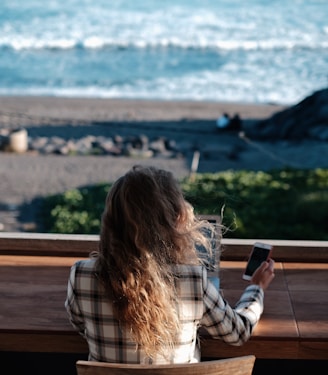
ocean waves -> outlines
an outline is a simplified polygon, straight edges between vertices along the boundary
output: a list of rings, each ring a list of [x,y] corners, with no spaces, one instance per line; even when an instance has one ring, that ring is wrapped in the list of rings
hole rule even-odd
[[[39,0],[1,0],[0,8],[0,95],[47,95],[196,100],[293,103],[327,85],[328,49],[328,12],[326,1],[314,0],[251,0],[247,2],[236,0],[213,1],[209,0],[168,0],[161,2],[150,0],[64,0],[52,0],[46,3]]]
[[[10,48],[15,50],[32,49],[59,49],[82,48],[86,49],[117,48],[190,48],[194,49],[205,48],[225,50],[310,49],[328,49],[328,11],[324,1],[299,0],[281,1],[253,0],[246,2],[234,0],[217,2],[194,0],[168,0],[160,3],[148,0],[138,0],[133,2],[126,0],[98,1],[84,0],[53,0],[46,3],[35,0],[2,0],[0,7],[0,47]]]
[[[226,51],[241,50],[246,51],[287,50],[314,50],[319,51],[328,49],[328,34],[327,39],[314,41],[309,38],[306,40],[279,39],[263,40],[219,40],[215,41],[211,40],[185,40],[174,38],[164,38],[156,40],[123,40],[119,38],[104,38],[96,36],[90,37],[83,39],[55,38],[51,39],[16,37],[10,36],[0,37],[0,49],[12,49],[17,51],[24,50],[39,50],[44,49],[55,50],[78,49],[92,50],[93,49],[156,49],[171,48],[201,50],[213,50]]]

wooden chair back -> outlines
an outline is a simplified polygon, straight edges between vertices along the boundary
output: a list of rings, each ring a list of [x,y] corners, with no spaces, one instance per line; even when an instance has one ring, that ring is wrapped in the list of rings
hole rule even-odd
[[[255,361],[255,355],[247,355],[249,356],[244,356],[218,360],[198,362],[200,363],[184,364],[150,365],[106,363],[102,362],[84,361],[80,360],[76,362],[77,375],[250,375],[252,374]]]

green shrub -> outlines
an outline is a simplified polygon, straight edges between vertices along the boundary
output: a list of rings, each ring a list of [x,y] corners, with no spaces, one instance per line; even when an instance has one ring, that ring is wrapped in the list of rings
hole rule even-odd
[[[109,184],[97,184],[99,185],[70,190],[62,194],[51,196],[45,199],[41,211],[43,217],[44,231],[51,233],[86,234],[98,234],[100,228],[101,216],[104,206],[105,199],[109,188]]]
[[[222,210],[223,224],[230,229],[224,236],[238,238],[307,239],[328,240],[328,170],[317,169],[315,170],[277,170],[269,172],[230,171],[213,174],[197,175],[193,182],[186,180],[182,183],[183,188],[186,193],[186,197],[194,206],[197,213],[220,214]]]
[[[217,214],[222,216],[224,225],[230,229],[225,233],[225,237],[238,238],[320,240],[328,240],[328,169],[304,170],[286,169],[267,172],[237,171],[198,174],[191,180],[187,178],[181,181],[181,186],[188,201],[194,205],[196,214]],[[104,206],[106,196],[111,184],[100,184],[95,186],[71,190],[62,195],[53,196],[46,199],[44,203],[45,225],[45,232],[94,234],[99,232],[101,214]]]

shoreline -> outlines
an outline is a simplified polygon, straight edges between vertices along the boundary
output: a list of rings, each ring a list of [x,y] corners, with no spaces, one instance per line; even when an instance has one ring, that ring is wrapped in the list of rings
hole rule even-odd
[[[222,102],[144,100],[145,99],[87,98],[59,97],[40,96],[0,96],[0,126],[10,122],[8,117],[21,116],[27,116],[26,120],[56,120],[63,121],[67,120],[74,121],[144,121],[161,120],[202,119],[207,120],[212,119],[216,119],[224,113],[227,113],[232,116],[238,113],[241,118],[248,119],[260,119],[268,117],[274,113],[286,108],[288,106],[269,104]]]

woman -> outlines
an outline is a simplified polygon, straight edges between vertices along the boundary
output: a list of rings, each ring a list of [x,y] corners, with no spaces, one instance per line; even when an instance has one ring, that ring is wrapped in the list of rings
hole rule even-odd
[[[109,362],[132,363],[182,363],[200,361],[200,351],[197,334],[200,327],[205,328],[209,335],[232,345],[241,345],[249,339],[253,329],[259,320],[263,309],[263,293],[274,277],[272,260],[266,262],[257,270],[235,308],[230,307],[207,277],[207,271],[197,250],[199,245],[211,252],[211,242],[204,233],[214,229],[208,222],[197,220],[192,207],[185,199],[179,185],[170,172],[150,167],[136,166],[115,182],[108,194],[102,219],[99,250],[88,259],[77,262],[71,269],[65,306],[72,324],[87,341],[89,348],[89,360]]]

